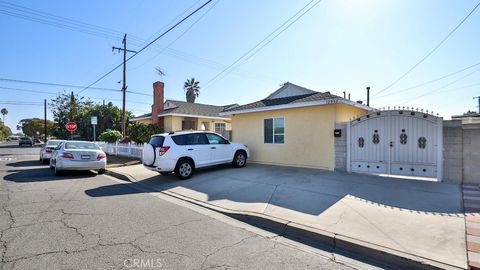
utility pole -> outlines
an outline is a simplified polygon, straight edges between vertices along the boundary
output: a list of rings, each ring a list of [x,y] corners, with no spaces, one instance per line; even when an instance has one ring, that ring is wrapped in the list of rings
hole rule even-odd
[[[47,101],[48,100],[44,99],[44,142],[48,141],[47,140]]]
[[[123,44],[123,48],[113,47],[112,46],[112,51],[116,50],[121,51],[123,51],[123,82],[122,91],[123,95],[122,106],[122,136],[125,137],[126,135],[126,114],[125,110],[126,102],[126,87],[127,89],[126,82],[126,53],[129,52],[136,53],[136,51],[131,50],[127,50],[127,34],[125,34],[122,42]]]
[[[479,111],[478,111],[480,115],[480,96],[476,96],[478,97],[473,97],[473,99],[477,99],[478,101],[478,105]]]
[[[366,87],[367,93],[367,106],[370,106],[370,87]]]

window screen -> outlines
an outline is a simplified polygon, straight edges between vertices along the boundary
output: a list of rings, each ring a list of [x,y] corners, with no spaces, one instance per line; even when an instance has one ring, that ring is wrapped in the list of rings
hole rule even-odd
[[[284,142],[285,132],[284,119],[285,118],[281,117],[280,118],[276,118],[264,119],[264,143],[283,144]]]

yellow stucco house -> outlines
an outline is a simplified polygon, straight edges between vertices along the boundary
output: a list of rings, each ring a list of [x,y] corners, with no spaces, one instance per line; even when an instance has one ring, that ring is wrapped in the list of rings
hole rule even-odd
[[[244,105],[225,109],[220,115],[231,118],[232,126],[232,137],[233,141],[246,144],[251,152],[250,161],[265,164],[282,165],[333,170],[335,165],[335,154],[334,135],[335,123],[347,121],[356,116],[364,114],[372,108],[335,95],[328,92],[318,92],[287,82],[281,88],[262,100]]]
[[[229,133],[231,130],[231,119],[227,116],[219,116],[223,110],[235,107],[237,104],[221,106],[195,103],[191,103],[183,101],[173,100],[164,100],[164,82],[155,82],[153,85],[153,97],[152,112],[132,118],[130,121],[147,124],[155,124],[160,126],[165,132],[185,130],[205,130],[214,131],[229,138]]]

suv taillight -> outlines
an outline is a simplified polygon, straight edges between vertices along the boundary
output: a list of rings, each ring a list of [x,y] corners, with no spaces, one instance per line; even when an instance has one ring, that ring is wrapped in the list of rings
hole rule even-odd
[[[52,149],[51,148],[47,148],[46,147],[45,152],[50,153],[52,152]]]
[[[160,148],[159,151],[159,156],[161,156],[165,154],[170,148],[170,146],[164,146]]]

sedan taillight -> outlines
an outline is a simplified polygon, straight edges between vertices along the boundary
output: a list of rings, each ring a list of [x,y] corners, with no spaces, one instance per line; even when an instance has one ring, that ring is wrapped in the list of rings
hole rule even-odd
[[[101,153],[97,155],[97,158],[98,160],[106,158],[106,155],[102,153]]]
[[[159,155],[162,156],[170,149],[170,146],[164,146],[160,148],[159,151]]]
[[[62,156],[63,158],[67,158],[72,159],[74,158],[73,154],[69,153],[63,153]]]
[[[45,152],[50,153],[52,152],[52,149],[51,148],[47,148],[46,147]]]

